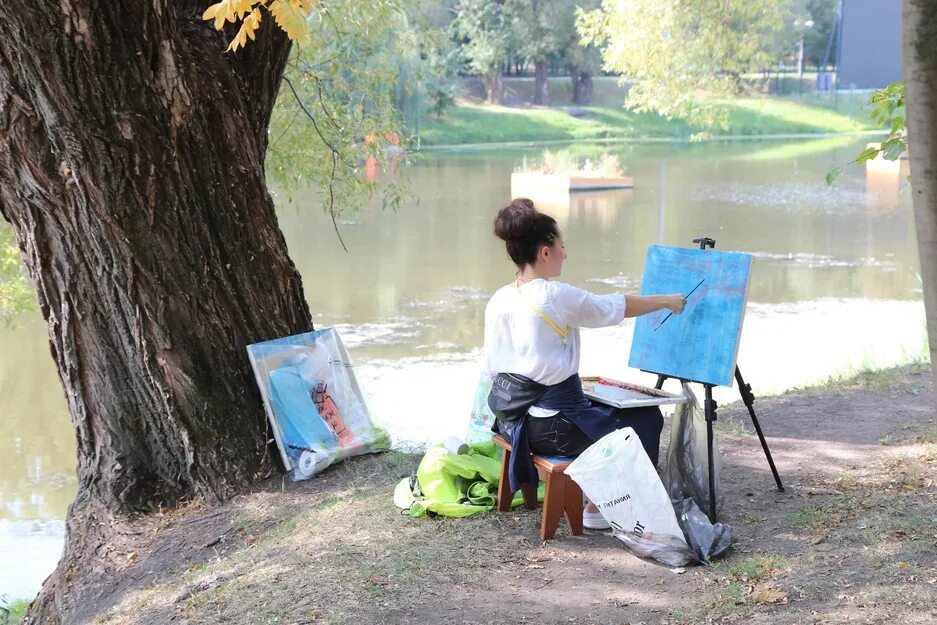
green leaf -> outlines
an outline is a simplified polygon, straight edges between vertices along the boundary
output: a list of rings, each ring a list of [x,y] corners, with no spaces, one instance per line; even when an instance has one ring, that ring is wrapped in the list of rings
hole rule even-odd
[[[882,144],[882,154],[884,159],[892,161],[897,160],[906,149],[906,143],[901,139],[890,139]]]
[[[828,186],[832,186],[833,183],[836,179],[843,171],[843,167],[837,167],[830,171],[826,175],[826,181]]]
[[[854,162],[858,163],[862,163],[873,159],[881,152],[881,148],[877,147],[869,147],[864,150],[858,154]]]

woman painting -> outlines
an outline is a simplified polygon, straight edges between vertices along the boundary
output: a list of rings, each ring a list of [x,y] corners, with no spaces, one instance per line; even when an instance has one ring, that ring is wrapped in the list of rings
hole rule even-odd
[[[566,255],[563,239],[555,219],[537,210],[531,200],[519,197],[499,211],[493,225],[495,234],[505,242],[508,255],[517,267],[516,279],[493,294],[486,308],[484,348],[487,370],[494,380],[489,405],[498,418],[494,427],[515,447],[510,469],[512,491],[522,483],[536,484],[536,473],[526,451],[544,455],[577,456],[602,436],[622,427],[633,427],[652,462],[656,465],[663,419],[657,407],[621,409],[589,401],[584,395],[578,373],[580,357],[580,327],[615,326],[623,320],[667,308],[677,315],[683,311],[685,299],[681,294],[649,296],[615,294],[598,295],[558,281]],[[591,503],[584,509],[584,527],[601,530],[609,526]]]

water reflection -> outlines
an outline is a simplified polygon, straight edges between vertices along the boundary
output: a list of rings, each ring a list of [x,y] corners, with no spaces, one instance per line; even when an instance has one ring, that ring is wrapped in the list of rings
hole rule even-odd
[[[717,247],[754,253],[757,259],[751,295],[752,302],[777,303],[828,297],[918,298],[916,246],[907,196],[871,188],[861,168],[849,169],[831,189],[822,180],[824,172],[853,155],[840,141],[832,151],[810,152],[789,159],[779,145],[757,150],[757,144],[693,146],[639,146],[617,148],[637,186],[633,190],[563,194],[530,194],[561,221],[570,257],[563,276],[572,283],[594,283],[599,290],[639,284],[647,244],[693,245],[690,240],[705,233],[717,240]],[[312,307],[324,322],[356,323],[378,319],[409,318],[422,344],[453,343],[466,350],[478,345],[477,322],[484,297],[474,304],[452,296],[447,290],[457,286],[487,294],[511,278],[512,268],[489,228],[495,210],[509,201],[510,173],[520,160],[538,155],[532,150],[476,155],[428,155],[414,173],[413,187],[421,193],[420,206],[407,206],[393,214],[368,205],[343,232],[351,253],[343,254],[321,215],[285,211],[282,218],[292,254],[305,277]],[[402,357],[408,355],[405,342],[397,352],[376,345],[372,357]],[[778,157],[743,160],[743,150],[774,153]]]
[[[0,519],[61,519],[74,496],[76,481],[75,437],[68,419],[65,398],[49,351],[44,322],[34,316],[28,316],[17,330],[0,328],[0,343],[4,347],[0,357],[0,483]]]
[[[749,309],[740,347],[740,363],[757,393],[777,391],[853,367],[889,364],[922,353],[924,324],[910,196],[900,188],[905,174],[871,173],[859,167],[848,168],[831,189],[822,181],[826,171],[853,158],[865,142],[816,142],[606,146],[575,149],[615,152],[636,182],[634,190],[578,193],[542,202],[561,222],[569,255],[563,279],[599,292],[638,291],[648,244],[691,245],[695,236],[715,237],[718,248],[755,254]],[[392,213],[371,204],[340,220],[348,254],[343,251],[316,194],[296,195],[292,204],[278,197],[280,220],[293,258],[302,274],[317,326],[337,325],[357,364],[360,381],[376,417],[399,439],[432,440],[448,433],[461,433],[477,380],[485,303],[490,293],[513,278],[513,268],[490,228],[495,211],[510,200],[510,174],[524,158],[537,158],[539,149],[472,154],[427,154],[412,172],[412,186],[421,198]],[[33,540],[20,523],[62,518],[74,492],[74,437],[49,350],[44,326],[37,313],[21,318],[19,330],[0,330],[0,522],[0,545]],[[625,367],[632,326],[584,333],[583,372],[638,377]],[[11,552],[0,548],[0,570],[9,569]],[[411,390],[416,380],[428,395],[417,399]],[[734,391],[722,389],[722,399],[734,399]]]
[[[880,213],[888,213],[898,210],[902,194],[911,192],[908,180],[910,174],[909,161],[905,159],[890,161],[880,157],[864,163],[866,178],[866,204],[869,210]]]

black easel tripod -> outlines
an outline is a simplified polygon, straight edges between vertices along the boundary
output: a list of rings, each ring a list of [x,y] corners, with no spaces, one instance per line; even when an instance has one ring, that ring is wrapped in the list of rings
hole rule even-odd
[[[714,463],[713,438],[713,424],[716,420],[716,404],[712,397],[713,384],[703,383],[705,393],[704,409],[707,428],[708,475],[709,479],[709,516],[712,523],[717,523],[715,496],[715,478],[713,468]],[[751,390],[751,385],[744,382],[738,366],[735,367],[735,379],[738,384],[741,397],[747,408],[767,459],[779,492],[784,492],[784,488],[754,410],[754,396]],[[715,247],[715,240],[707,237],[701,237],[692,241],[698,243],[701,250]],[[672,376],[658,374],[656,388],[661,389],[665,380]],[[679,380],[683,382],[693,382],[693,380]]]

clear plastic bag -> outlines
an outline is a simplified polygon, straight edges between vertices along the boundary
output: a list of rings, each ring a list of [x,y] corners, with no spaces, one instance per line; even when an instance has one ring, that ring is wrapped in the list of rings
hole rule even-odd
[[[708,516],[703,513],[692,499],[687,498],[674,503],[676,515],[689,545],[696,553],[700,561],[709,562],[712,558],[724,555],[731,546],[733,539],[733,532],[731,526],[721,523],[712,524]]]
[[[489,441],[493,433],[491,429],[496,420],[488,405],[488,396],[492,387],[492,379],[486,372],[482,372],[476,390],[465,441],[469,443]]]
[[[701,510],[709,511],[709,471],[707,443],[707,428],[704,411],[688,384],[683,383],[683,393],[689,398],[688,402],[678,405],[671,419],[671,438],[663,474],[664,481],[671,500],[678,503],[686,498],[692,498]],[[713,442],[715,497],[717,514],[722,507],[724,500],[719,478],[721,462],[716,441]]]
[[[722,523],[713,524],[705,511],[709,511],[709,470],[705,413],[690,387],[684,382],[682,391],[690,399],[687,403],[678,405],[671,420],[671,439],[663,474],[666,487],[674,506],[675,512],[687,542],[695,553],[699,561],[705,563],[726,553],[731,546],[733,539],[732,527]],[[713,470],[717,513],[722,508],[724,497],[719,476],[721,463],[715,438],[713,444]]]
[[[653,561],[672,568],[698,564],[699,560],[694,552],[683,539],[670,536],[657,536],[652,539],[630,532],[614,530],[613,534],[620,540],[631,553],[640,558]]]
[[[308,479],[339,460],[352,456],[387,449],[390,442],[387,433],[373,423],[354,375],[348,355],[337,332],[330,328],[249,345],[247,350],[273,434],[286,469],[294,480]]]

